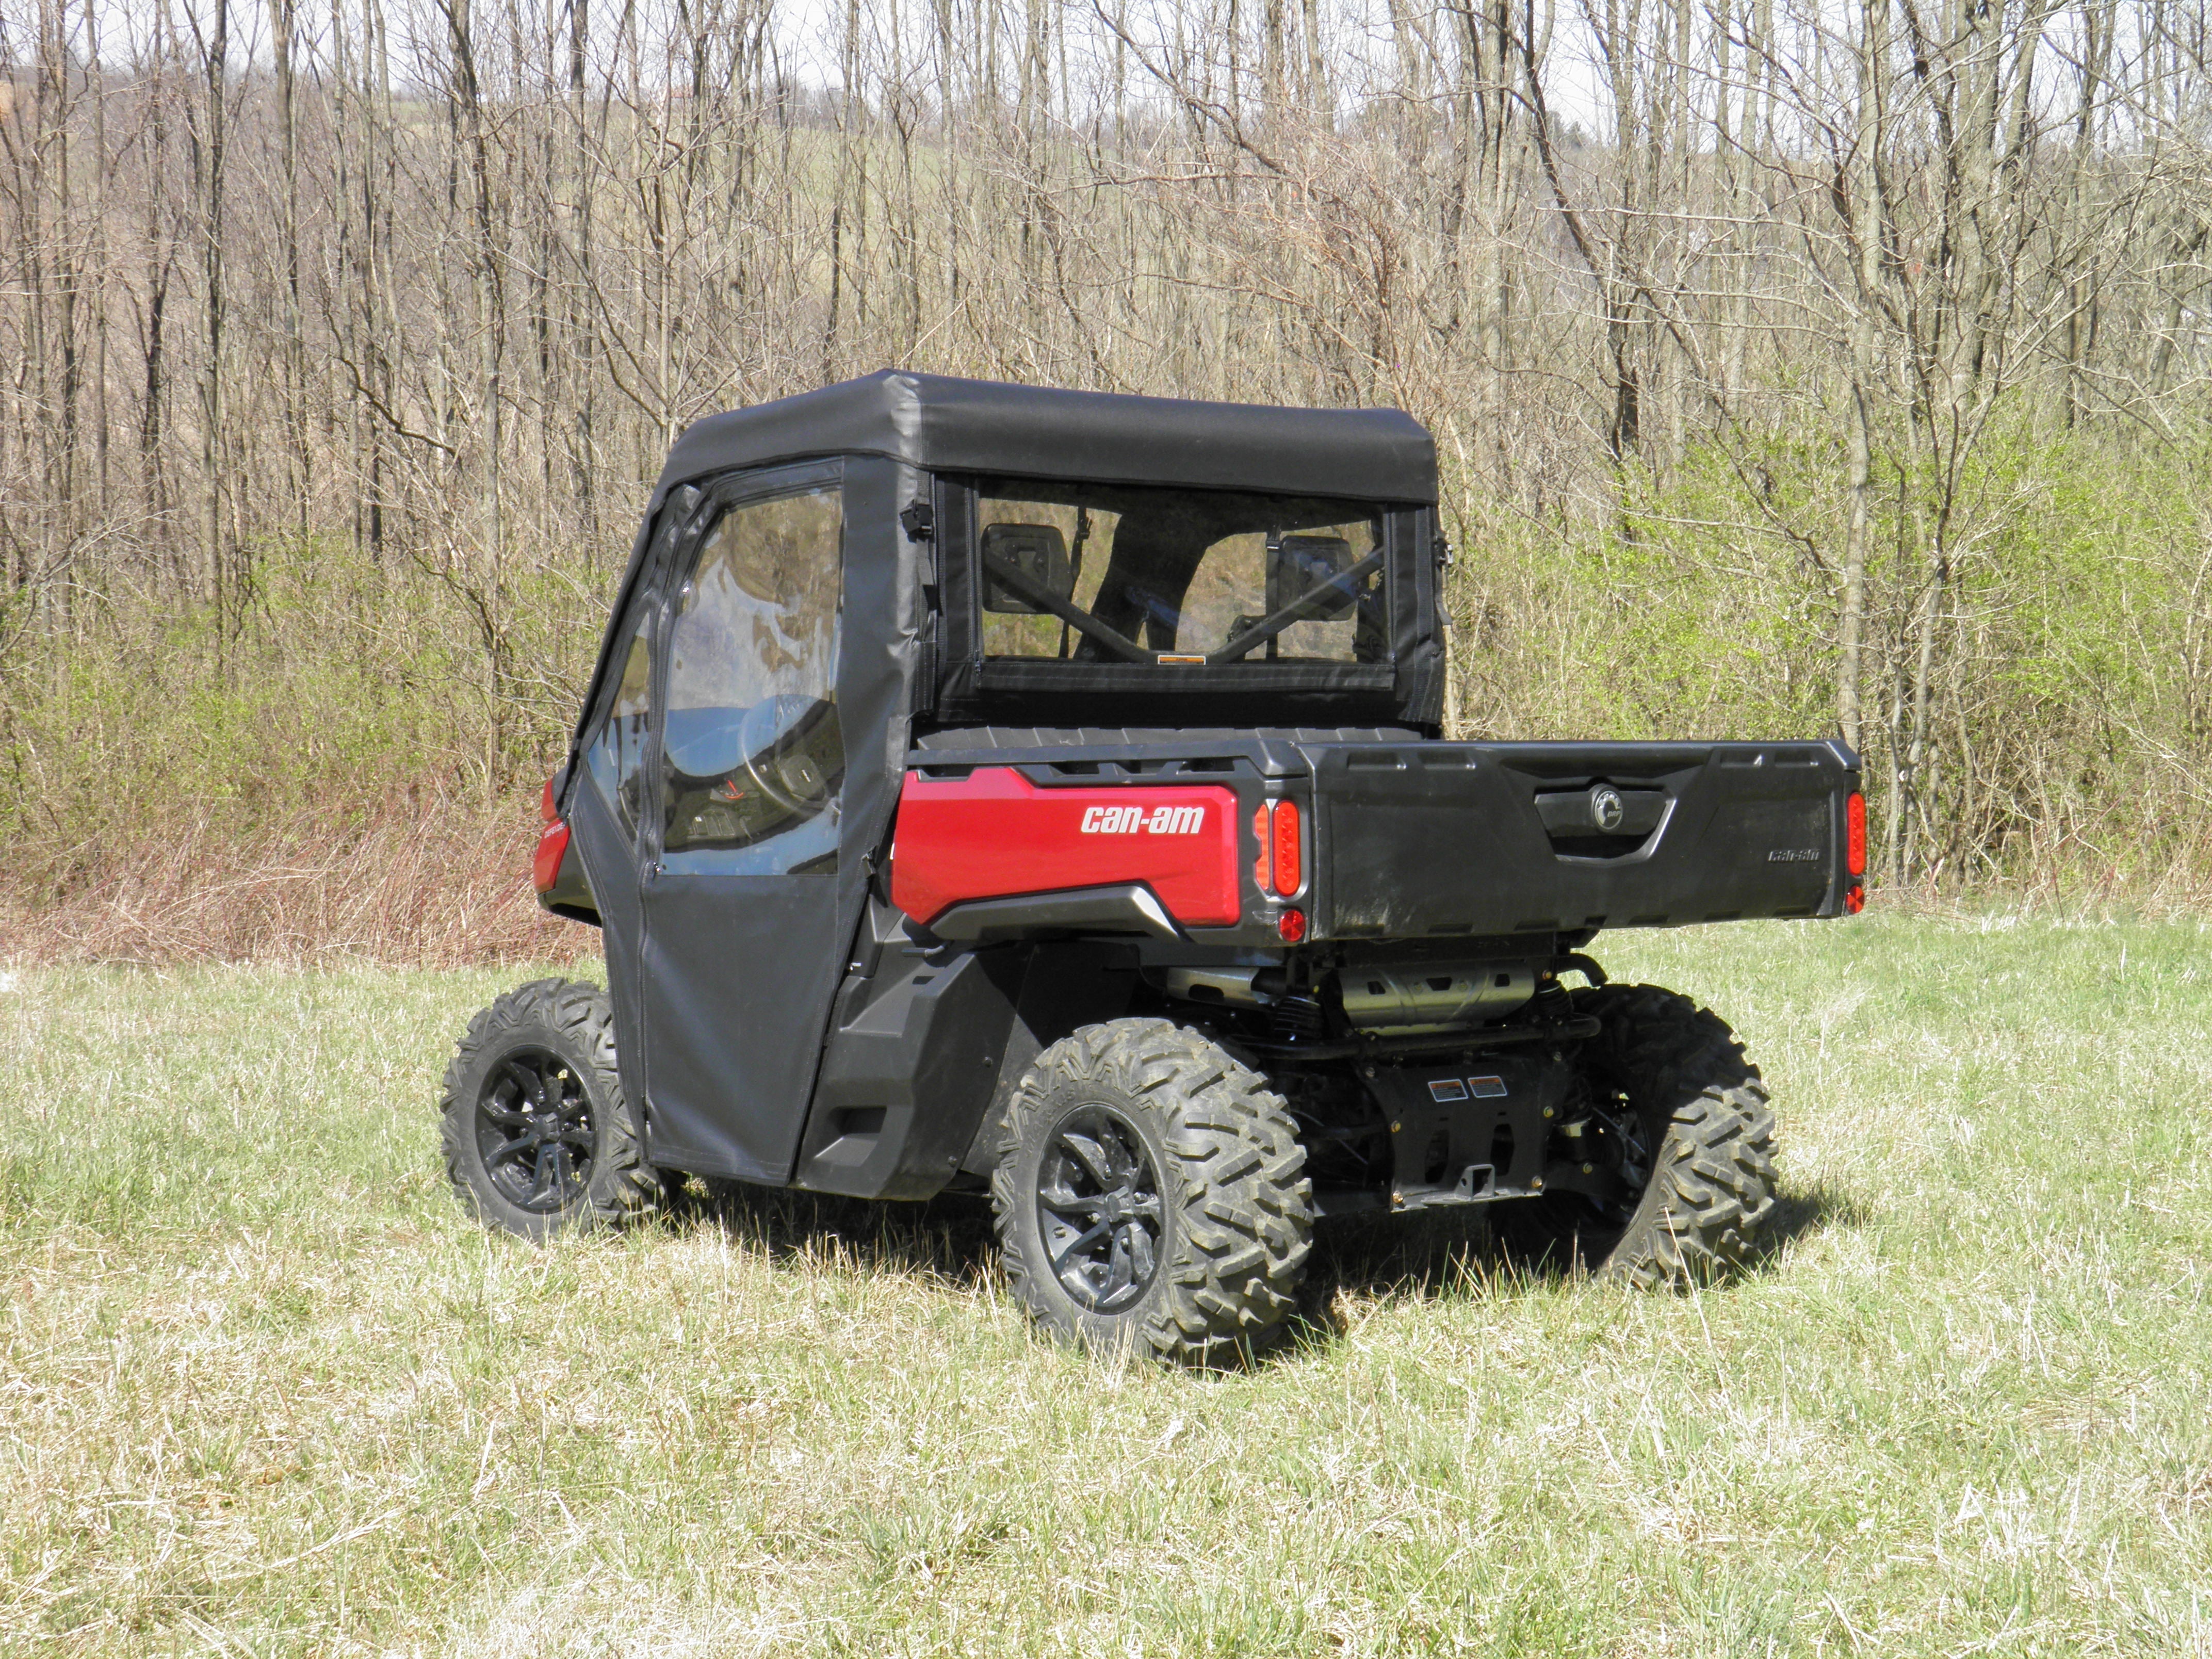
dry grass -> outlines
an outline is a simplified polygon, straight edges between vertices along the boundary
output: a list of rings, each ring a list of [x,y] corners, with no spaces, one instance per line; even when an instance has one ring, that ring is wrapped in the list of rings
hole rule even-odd
[[[1638,1297],[1522,1273],[1463,1227],[1329,1235],[1301,1345],[1251,1375],[1219,1378],[1103,1369],[1036,1342],[1000,1294],[977,1212],[775,1201],[538,1250],[484,1235],[456,1213],[436,1164],[428,1100],[452,1032],[515,972],[22,970],[0,997],[0,1648],[62,1654],[1362,1653],[2212,1655],[2212,1000],[2200,927],[1884,918],[1854,926],[1751,926],[1602,943],[1618,971],[1683,986],[1723,1010],[1750,1038],[1782,1101],[1788,1224],[1777,1255],[1741,1282],[1691,1298]]]
[[[342,961],[445,967],[519,962],[590,947],[576,928],[541,913],[529,884],[529,862],[538,829],[533,803],[490,803],[398,799],[360,823],[303,815],[241,833],[213,811],[147,832],[18,865],[0,879],[0,960],[19,965],[98,962],[163,966],[229,962],[298,963]]]

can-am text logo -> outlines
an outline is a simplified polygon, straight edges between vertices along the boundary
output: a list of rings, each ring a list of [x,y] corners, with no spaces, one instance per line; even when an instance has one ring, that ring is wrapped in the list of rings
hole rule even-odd
[[[1200,833],[1206,816],[1203,805],[1161,805],[1155,807],[1092,805],[1085,811],[1079,831],[1085,834],[1121,834],[1185,835]]]

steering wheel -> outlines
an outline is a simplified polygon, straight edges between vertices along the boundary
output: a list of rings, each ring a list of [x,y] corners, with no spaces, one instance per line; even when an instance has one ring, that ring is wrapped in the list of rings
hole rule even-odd
[[[741,727],[741,745],[745,755],[744,769],[756,786],[776,805],[794,814],[810,815],[829,800],[830,782],[816,757],[794,739],[813,711],[829,707],[821,698],[787,694],[769,696],[746,712]]]

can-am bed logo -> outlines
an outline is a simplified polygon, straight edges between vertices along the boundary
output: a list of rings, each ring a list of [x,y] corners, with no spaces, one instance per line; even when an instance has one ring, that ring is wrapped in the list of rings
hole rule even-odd
[[[1188,835],[1199,833],[1204,825],[1205,806],[1163,805],[1148,809],[1142,806],[1092,805],[1085,810],[1079,832],[1085,834],[1118,834]]]

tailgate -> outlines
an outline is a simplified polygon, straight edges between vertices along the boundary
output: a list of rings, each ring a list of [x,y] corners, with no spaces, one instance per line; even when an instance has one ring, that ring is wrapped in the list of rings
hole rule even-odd
[[[1432,742],[1400,745],[1358,744],[1310,745],[1322,878],[1313,897],[1320,937],[1485,935],[1842,914],[1855,881],[1845,873],[1846,799],[1860,785],[1856,759],[1839,744],[1461,744]]]

